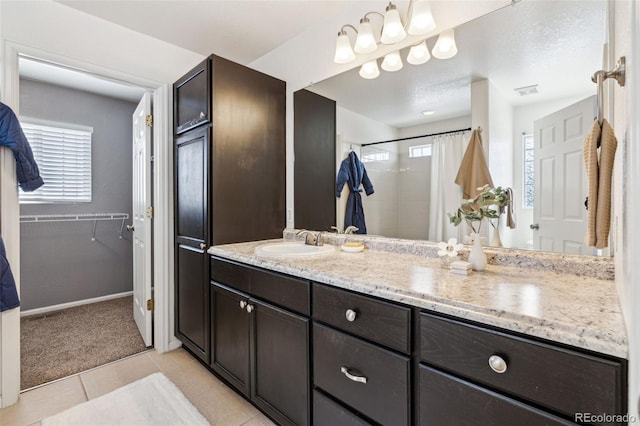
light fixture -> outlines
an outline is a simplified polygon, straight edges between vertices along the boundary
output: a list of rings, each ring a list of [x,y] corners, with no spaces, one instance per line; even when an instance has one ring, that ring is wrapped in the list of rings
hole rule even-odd
[[[376,60],[372,60],[363,64],[359,72],[360,76],[366,79],[373,79],[379,76],[380,74]]]
[[[407,34],[405,30],[396,6],[390,2],[386,9],[384,16],[384,22],[380,41],[385,44],[391,44],[399,42],[405,38]]]
[[[411,14],[411,19],[408,31],[409,35],[422,35],[434,30],[436,26],[434,19],[431,12],[431,8],[429,2],[425,0],[415,0],[412,7]]]
[[[354,49],[356,53],[364,54],[372,52],[376,50],[377,45],[371,26],[369,19],[366,16],[360,20],[357,32],[358,33]]]
[[[402,60],[398,51],[395,51],[385,55],[384,59],[381,65],[382,69],[389,72],[399,71],[403,66]]]
[[[523,87],[515,88],[514,91],[518,92],[520,96],[525,96],[539,93],[539,89],[537,84]]]
[[[407,58],[407,62],[413,65],[419,65],[427,62],[431,57],[428,49],[426,44],[426,40],[418,44],[411,47],[408,54]]]
[[[456,55],[457,49],[455,42],[454,29],[450,29],[443,32],[439,35],[436,43],[432,51],[433,56],[439,59],[448,59]]]
[[[334,62],[340,64],[349,63],[355,59],[355,54],[351,46],[351,44],[345,29],[347,27],[354,28],[350,25],[344,25],[338,35],[336,42],[336,47],[334,59]]]
[[[435,111],[429,110],[425,110],[427,111],[422,111],[422,114],[426,116],[429,116],[435,114]]]

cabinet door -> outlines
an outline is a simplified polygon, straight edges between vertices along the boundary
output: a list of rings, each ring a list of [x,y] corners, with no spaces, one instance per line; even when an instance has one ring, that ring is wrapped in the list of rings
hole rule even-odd
[[[247,310],[249,296],[213,282],[211,288],[211,367],[242,393],[249,397],[250,382],[249,377],[250,368],[249,351],[250,315]]]
[[[211,71],[210,58],[208,58],[191,70],[173,85],[174,101],[174,117],[175,133],[179,134],[206,123],[210,122],[211,104]]]
[[[310,399],[309,366],[309,320],[305,318],[252,299],[250,303],[251,307],[252,345],[251,351],[252,359],[252,400],[262,409],[275,419],[280,425],[306,425],[310,423],[309,414]]]
[[[209,257],[205,251],[209,243],[208,202],[209,140],[207,127],[184,134],[176,139],[175,156],[175,203],[176,251],[175,322],[176,334],[185,346],[206,362],[209,362],[209,291],[208,268]]]
[[[200,249],[178,243],[176,253],[176,321],[176,335],[186,347],[205,362],[209,362],[209,289],[205,275],[207,259],[206,253]]]

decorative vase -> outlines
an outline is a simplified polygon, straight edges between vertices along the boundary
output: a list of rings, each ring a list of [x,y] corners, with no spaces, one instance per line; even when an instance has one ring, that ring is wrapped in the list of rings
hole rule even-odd
[[[492,240],[490,245],[493,247],[502,247],[503,245],[500,237],[499,228],[499,221],[498,223],[494,229],[493,228],[493,233]]]
[[[471,236],[473,240],[473,245],[469,255],[469,263],[471,263],[473,270],[477,271],[481,271],[485,269],[487,264],[487,260],[486,255],[483,250],[481,243],[480,235],[476,233],[472,233]]]

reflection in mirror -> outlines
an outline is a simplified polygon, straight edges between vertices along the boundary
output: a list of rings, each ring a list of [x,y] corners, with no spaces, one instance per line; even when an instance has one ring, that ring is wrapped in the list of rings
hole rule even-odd
[[[581,151],[582,136],[593,121],[595,85],[590,81],[591,73],[602,68],[602,52],[605,39],[606,1],[521,1],[455,28],[458,55],[448,60],[433,59],[422,65],[406,65],[398,72],[381,72],[379,79],[363,80],[355,69],[308,87],[312,91],[337,102],[337,161],[342,161],[352,145],[363,161],[377,192],[370,197],[362,197],[368,233],[392,237],[441,241],[449,237],[462,238],[465,230],[448,224],[443,232],[437,230],[462,201],[459,187],[434,185],[434,160],[440,170],[458,169],[459,163],[440,149],[455,151],[466,147],[471,133],[450,131],[470,128],[479,122],[488,127],[483,134],[483,143],[495,185],[513,188],[516,229],[506,229],[501,218],[500,233],[505,247],[586,254],[603,254],[584,245],[584,197],[586,190]],[[570,152],[560,152],[554,148],[561,139],[579,147]],[[554,239],[549,236],[570,227],[574,235]],[[343,221],[344,193],[337,209],[337,225]],[[433,49],[435,37],[427,40],[428,49]],[[462,142],[441,143],[446,138]],[[368,144],[398,139],[393,143]]]

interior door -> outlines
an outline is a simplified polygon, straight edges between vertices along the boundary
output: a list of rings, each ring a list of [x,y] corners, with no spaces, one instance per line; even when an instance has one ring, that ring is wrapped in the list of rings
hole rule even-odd
[[[152,247],[151,240],[152,236],[151,223],[152,214],[151,207],[151,184],[152,180],[151,153],[151,123],[147,123],[147,117],[151,117],[151,99],[150,94],[146,93],[140,102],[133,115],[133,226],[129,227],[133,234],[133,302],[134,318],[146,346],[152,346],[152,320],[153,312],[147,302],[152,300]]]
[[[534,122],[535,190],[533,233],[534,248],[538,250],[579,254],[593,254],[593,249],[584,244],[587,214],[584,203],[587,195],[587,186],[582,149],[585,136],[590,130],[596,115],[596,97],[592,96],[570,106],[555,112]]]

